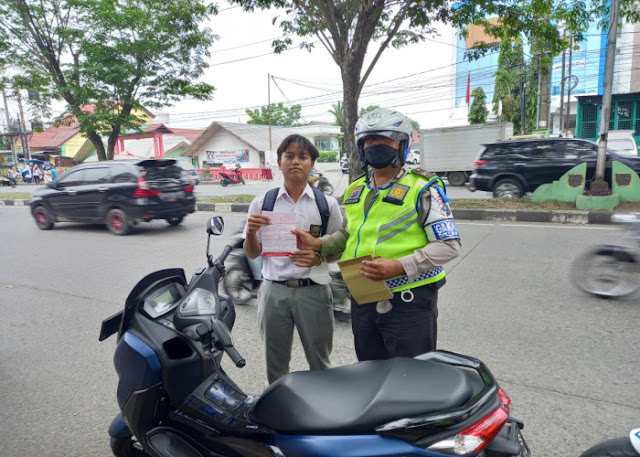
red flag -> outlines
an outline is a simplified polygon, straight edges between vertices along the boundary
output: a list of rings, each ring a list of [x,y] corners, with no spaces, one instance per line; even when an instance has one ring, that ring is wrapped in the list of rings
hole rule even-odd
[[[470,104],[470,98],[471,94],[470,81],[471,83],[470,76],[470,71],[468,74],[467,86],[466,95],[466,103],[469,104]]]

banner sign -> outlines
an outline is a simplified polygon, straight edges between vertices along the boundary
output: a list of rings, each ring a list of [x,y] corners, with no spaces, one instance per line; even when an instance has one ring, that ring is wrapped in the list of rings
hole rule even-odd
[[[249,162],[249,149],[239,149],[234,151],[206,151],[206,161],[209,163],[223,163],[244,162]]]

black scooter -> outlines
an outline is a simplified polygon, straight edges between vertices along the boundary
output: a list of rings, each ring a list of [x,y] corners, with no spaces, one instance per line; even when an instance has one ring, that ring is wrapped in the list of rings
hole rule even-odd
[[[188,283],[182,269],[161,270],[146,276],[132,289],[123,310],[102,322],[100,341],[117,333],[118,339],[114,357],[114,365],[119,377],[117,397],[121,412],[113,421],[109,429],[113,454],[119,457],[143,456],[164,457],[294,457],[437,456],[529,457],[530,453],[521,434],[522,423],[509,417],[510,400],[483,362],[469,357],[439,350],[416,357],[365,362],[321,371],[291,373],[276,381],[259,397],[247,396],[220,367],[224,352],[237,367],[244,367],[245,361],[234,346],[231,332],[235,319],[234,304],[229,298],[217,292],[219,281],[224,275],[224,261],[233,248],[227,246],[216,261],[209,254],[209,241],[207,247],[208,266],[197,270]],[[222,218],[212,218],[207,229],[210,236],[223,233]]]

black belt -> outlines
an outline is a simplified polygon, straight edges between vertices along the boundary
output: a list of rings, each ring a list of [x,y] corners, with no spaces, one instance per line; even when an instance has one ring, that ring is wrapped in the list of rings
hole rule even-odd
[[[292,279],[279,281],[271,280],[267,280],[275,284],[284,285],[291,288],[297,288],[310,286],[317,285],[321,285],[308,278],[304,279]]]

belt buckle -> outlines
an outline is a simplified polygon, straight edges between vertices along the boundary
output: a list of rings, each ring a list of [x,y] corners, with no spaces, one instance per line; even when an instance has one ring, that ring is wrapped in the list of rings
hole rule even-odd
[[[288,279],[290,280],[286,280],[286,286],[292,288],[297,288],[301,287],[300,282],[300,280],[296,279]]]

